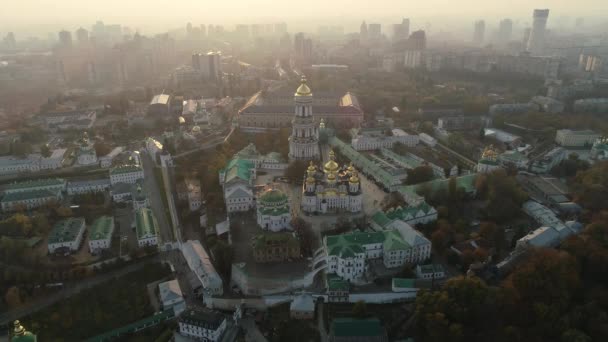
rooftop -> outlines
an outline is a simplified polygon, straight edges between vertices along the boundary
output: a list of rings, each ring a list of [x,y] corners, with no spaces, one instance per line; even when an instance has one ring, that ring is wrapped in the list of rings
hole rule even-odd
[[[183,298],[182,291],[179,285],[178,280],[175,279],[158,284],[160,298],[162,302],[172,301],[181,298]]]
[[[180,317],[180,321],[190,324],[195,325],[204,325],[213,327],[214,329],[220,326],[225,319],[223,315],[218,312],[210,310],[211,309],[191,309],[184,311]]]
[[[128,173],[135,172],[143,171],[144,170],[140,167],[136,165],[122,165],[120,166],[114,167],[110,170],[110,174],[112,175]]]
[[[33,188],[55,186],[59,187],[61,186],[65,186],[66,182],[65,179],[55,178],[49,178],[45,179],[39,179],[22,182],[14,183],[9,184],[5,186],[5,192],[15,191]]]
[[[376,318],[363,319],[345,318],[337,318],[332,321],[331,331],[333,336],[346,337],[370,337],[383,335],[383,330],[380,323],[380,320]]]
[[[152,237],[158,235],[158,224],[154,215],[150,209],[146,208],[140,208],[136,213],[135,219],[136,223],[136,227],[137,235],[138,239],[142,239]]]
[[[299,246],[299,242],[293,233],[284,232],[274,233],[268,232],[264,232],[254,237],[254,249],[261,249],[269,247],[282,246],[286,245],[291,248]]]
[[[101,216],[93,222],[90,228],[89,240],[103,240],[111,238],[114,228],[114,221],[113,217],[107,216]]]
[[[85,223],[85,218],[69,218],[59,222],[55,224],[49,235],[48,240],[49,244],[74,241],[79,234],[81,229],[84,229]]]
[[[162,105],[166,105],[168,104],[170,99],[170,95],[166,94],[160,94],[155,96],[154,96],[150,103],[150,105],[160,104]]]
[[[10,193],[6,193],[2,198],[1,202],[5,203],[10,202],[30,200],[44,198],[55,197],[56,195],[55,193],[48,190],[31,190],[27,191],[15,192]]]
[[[414,288],[416,287],[415,283],[415,279],[407,278],[393,278],[392,281],[392,287],[395,288]]]

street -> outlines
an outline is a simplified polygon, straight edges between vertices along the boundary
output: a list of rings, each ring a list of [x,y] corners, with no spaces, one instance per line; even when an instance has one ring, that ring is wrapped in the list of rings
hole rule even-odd
[[[144,169],[144,183],[150,204],[150,206],[158,222],[160,231],[160,241],[159,246],[163,242],[173,241],[173,233],[167,217],[167,210],[162,199],[163,193],[160,189],[161,184],[158,184],[155,172],[156,165],[150,158],[147,153],[141,153],[142,165]]]

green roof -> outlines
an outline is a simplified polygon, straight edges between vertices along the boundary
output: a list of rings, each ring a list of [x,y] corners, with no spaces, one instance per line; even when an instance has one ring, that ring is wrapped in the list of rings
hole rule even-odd
[[[331,274],[327,274],[328,290],[331,291],[349,291],[350,287],[348,282],[335,275]]]
[[[113,218],[109,216],[102,216],[95,220],[92,225],[90,229],[89,240],[101,240],[109,238],[113,232],[114,226]]]
[[[384,251],[406,250],[410,248],[410,245],[404,241],[401,235],[398,231],[394,230],[389,230],[383,232],[385,236],[385,240],[383,246]]]
[[[174,317],[174,309],[169,309],[160,312],[153,315],[129,324],[119,328],[117,328],[99,335],[89,338],[84,341],[89,342],[99,342],[115,340],[115,338],[119,336],[127,333],[131,333],[142,329],[148,327],[156,325],[170,318]]]
[[[135,172],[142,171],[144,170],[140,167],[135,165],[121,165],[123,166],[118,166],[111,169],[110,172],[111,175],[121,174]]]
[[[427,265],[419,265],[421,273],[426,274],[426,273],[430,273],[443,272],[444,270],[441,264],[429,264]]]
[[[392,281],[392,287],[397,288],[415,288],[415,279],[409,278],[393,278]]]
[[[498,163],[496,160],[486,159],[482,159],[478,161],[478,163],[487,165],[491,165],[495,166],[499,164]]]
[[[299,246],[299,242],[296,237],[292,233],[284,232],[274,233],[266,232],[255,236],[254,245],[254,249],[263,249],[267,247],[277,246],[281,246],[285,245],[292,248]]]
[[[251,143],[245,147],[234,155],[234,158],[249,159],[257,159],[260,157],[260,153],[258,151],[256,147],[253,143]]]
[[[158,223],[151,210],[147,208],[140,208],[136,213],[135,219],[136,223],[136,230],[138,239],[141,239],[158,235]]]
[[[379,211],[372,215],[371,220],[375,223],[382,227],[383,227],[389,224],[389,223],[393,221],[382,211]]]
[[[59,187],[61,186],[65,186],[66,182],[65,179],[55,178],[49,178],[45,179],[39,179],[22,182],[7,184],[5,187],[5,192],[21,190],[32,188],[45,187],[55,186]]]
[[[229,161],[228,165],[220,171],[225,174],[224,178],[224,182],[227,183],[231,181],[236,178],[249,182],[251,178],[250,170],[254,168],[254,164],[250,160],[236,158]]]
[[[55,193],[48,190],[29,190],[31,191],[14,192],[5,194],[1,202],[11,202],[29,200],[52,197],[56,196]]]
[[[271,189],[271,190],[266,191],[260,196],[260,200],[264,205],[265,203],[272,204],[281,203],[287,201],[288,199],[287,195],[283,192],[281,190],[275,189]]]
[[[332,335],[338,337],[364,337],[383,336],[383,331],[379,319],[375,318],[365,319],[341,318],[337,318],[332,321]]]
[[[278,216],[283,215],[289,213],[289,209],[286,205],[282,207],[278,208],[259,208],[258,206],[258,211],[263,215]]]
[[[354,257],[356,254],[365,252],[363,245],[378,243],[383,243],[385,239],[383,232],[354,232],[345,234],[329,236],[325,237],[328,250],[328,255],[332,255],[339,256],[343,258],[348,257]]]
[[[37,339],[36,335],[35,335],[30,332],[26,332],[22,335],[18,336],[14,336],[11,340],[11,342],[35,342],[38,340]]]
[[[83,227],[85,219],[83,218],[69,218],[59,222],[55,224],[49,235],[48,240],[49,244],[74,241],[79,234],[81,227]]]

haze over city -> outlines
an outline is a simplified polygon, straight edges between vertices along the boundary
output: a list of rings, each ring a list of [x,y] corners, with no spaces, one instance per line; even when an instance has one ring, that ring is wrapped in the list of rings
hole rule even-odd
[[[608,1],[354,0],[247,1],[143,0],[24,0],[2,2],[0,17],[0,341],[267,342],[475,342],[608,341]]]

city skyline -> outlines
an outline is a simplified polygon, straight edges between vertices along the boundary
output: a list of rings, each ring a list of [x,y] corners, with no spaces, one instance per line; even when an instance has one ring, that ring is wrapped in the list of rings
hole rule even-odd
[[[316,0],[312,0],[295,12],[289,3],[278,3],[268,0],[257,1],[253,9],[250,2],[242,0],[231,0],[218,3],[205,3],[186,0],[177,0],[171,6],[184,6],[192,10],[186,11],[177,11],[168,16],[157,16],[156,11],[162,4],[156,0],[148,1],[137,0],[125,3],[114,0],[104,1],[103,6],[99,0],[94,0],[84,4],[67,1],[55,1],[41,0],[34,4],[29,1],[5,4],[3,14],[20,13],[19,17],[0,14],[0,32],[9,31],[19,31],[29,35],[44,36],[44,32],[62,30],[75,30],[86,23],[92,23],[98,20],[125,25],[150,33],[164,32],[173,28],[180,27],[187,22],[230,25],[288,21],[295,29],[313,31],[316,25],[335,23],[345,26],[348,31],[354,31],[362,19],[385,24],[400,22],[402,17],[412,18],[412,28],[420,28],[429,23],[440,29],[465,25],[468,20],[483,19],[492,24],[507,17],[527,25],[531,24],[530,12],[535,8],[551,8],[555,22],[567,21],[573,23],[579,17],[587,17],[602,24],[602,20],[608,13],[608,6],[597,0],[590,0],[588,6],[573,5],[566,1],[535,1],[531,3],[523,0],[512,1],[507,4],[486,4],[471,0],[461,1],[461,6],[455,8],[449,6],[451,2],[446,0],[433,0],[415,4],[393,0],[382,0],[376,7],[356,6],[351,2],[340,0],[327,3]],[[388,32],[388,27],[383,27],[383,32]]]

